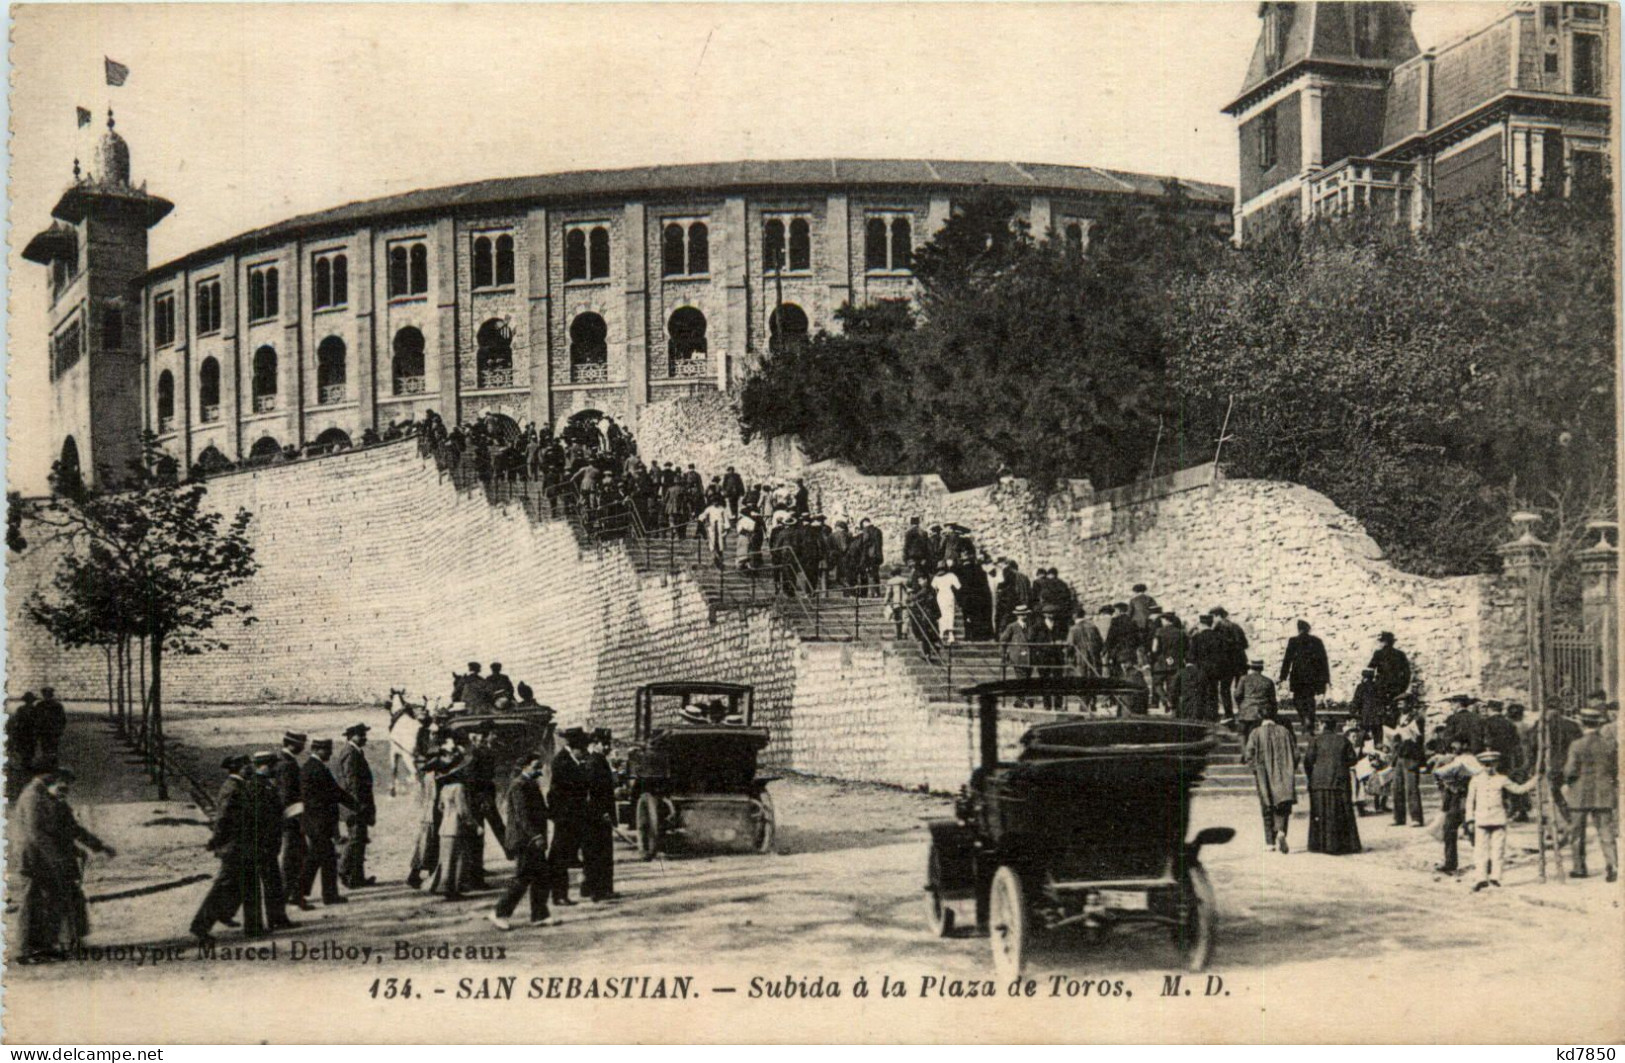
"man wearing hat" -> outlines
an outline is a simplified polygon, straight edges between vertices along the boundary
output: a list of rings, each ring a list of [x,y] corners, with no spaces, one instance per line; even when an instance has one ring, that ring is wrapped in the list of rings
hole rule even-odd
[[[1382,737],[1382,722],[1385,708],[1377,688],[1375,668],[1362,669],[1361,679],[1356,687],[1351,700],[1351,719],[1362,729],[1363,737],[1380,744]]]
[[[38,751],[35,767],[43,769],[54,767],[57,763],[61,740],[66,728],[65,706],[56,698],[53,686],[41,686],[41,699],[36,706],[35,728],[38,742]]]
[[[344,731],[345,742],[335,756],[333,773],[354,804],[342,811],[345,835],[339,860],[339,877],[342,884],[351,890],[376,884],[376,879],[365,874],[365,854],[371,829],[376,823],[376,809],[373,786],[373,775],[365,753],[369,726],[358,722]]]
[[[22,695],[21,704],[7,715],[5,726],[6,794],[8,799],[15,799],[27,782],[37,743],[37,697],[31,690]]]
[[[1500,887],[1500,877],[1504,863],[1507,817],[1505,795],[1526,793],[1537,784],[1533,778],[1523,783],[1515,783],[1498,770],[1502,758],[1500,753],[1486,749],[1476,756],[1484,770],[1471,778],[1468,786],[1464,811],[1466,824],[1474,831],[1474,855],[1479,877],[1473,888],[1476,893],[1490,886]]]
[[[1301,619],[1296,622],[1298,634],[1289,639],[1280,667],[1279,680],[1287,683],[1292,694],[1295,711],[1310,733],[1314,734],[1318,698],[1325,694],[1330,684],[1329,660],[1322,640],[1311,633],[1311,624]]]
[[[493,703],[499,698],[506,697],[511,705],[515,696],[515,688],[512,679],[503,672],[503,665],[499,662],[492,661],[489,667],[489,675],[485,681],[487,691]]]
[[[1393,710],[1396,700],[1410,689],[1412,679],[1412,670],[1407,655],[1395,647],[1395,637],[1391,632],[1383,631],[1378,636],[1379,646],[1367,666],[1375,671],[1377,694],[1381,700],[1384,720],[1394,719]]]
[[[453,701],[460,701],[470,713],[488,713],[492,707],[492,699],[487,679],[481,674],[482,666],[478,661],[469,661],[467,673],[456,679]]]
[[[1476,754],[1485,748],[1485,743],[1482,720],[1475,710],[1479,702],[1477,698],[1464,693],[1458,693],[1444,700],[1456,706],[1443,725],[1446,740],[1459,739],[1466,753]]]
[[[1618,752],[1615,740],[1606,734],[1607,713],[1602,709],[1589,706],[1581,711],[1580,720],[1585,734],[1568,748],[1563,774],[1567,795],[1567,803],[1572,814],[1573,867],[1571,877],[1582,878],[1588,876],[1585,837],[1588,819],[1594,826],[1604,854],[1607,882],[1617,881],[1618,860],[1616,839],[1618,788]]]
[[[1413,827],[1425,826],[1420,789],[1420,768],[1426,760],[1423,730],[1425,726],[1425,710],[1415,694],[1407,694],[1402,700],[1402,717],[1390,738],[1394,761],[1390,794],[1395,826],[1405,825],[1407,814]]]
[[[288,731],[284,733],[275,768],[275,776],[282,812],[281,876],[291,904],[305,911],[309,906],[300,890],[304,874],[306,848],[300,818],[304,809],[301,790],[302,766],[299,756],[305,750],[307,736],[301,732]]]
[[[514,876],[488,918],[499,930],[511,930],[509,918],[528,891],[530,900],[530,920],[532,924],[542,924],[549,918],[548,893],[551,883],[547,855],[549,809],[541,791],[544,757],[539,751],[522,755],[516,764],[514,776],[505,794],[506,826],[503,840],[505,849],[515,862]]]
[[[1000,634],[999,639],[1002,647],[1003,657],[1012,677],[1022,680],[1028,679],[1032,676],[1031,643],[1031,608],[1023,603],[1015,607],[1011,621]]]
[[[251,759],[252,773],[245,777],[253,850],[249,855],[254,865],[256,890],[264,903],[267,923],[272,930],[290,928],[296,925],[286,917],[287,891],[278,861],[282,839],[283,807],[278,786],[274,776],[279,759],[277,751],[269,750],[254,753]]]
[[[65,766],[40,773],[27,784],[17,801],[13,822],[14,872],[18,877],[18,942],[7,951],[24,965],[71,953],[88,931],[87,903],[82,890],[81,848],[114,856],[116,852],[79,824],[68,801],[68,791],[75,774]]]
[[[1446,750],[1430,758],[1429,766],[1442,795],[1442,820],[1440,826],[1443,845],[1443,861],[1434,868],[1439,873],[1455,875],[1459,869],[1458,837],[1465,818],[1466,793],[1471,780],[1483,770],[1477,758],[1466,750],[1463,736],[1450,734],[1441,730],[1441,737]]]
[[[554,823],[553,838],[547,855],[552,877],[552,900],[555,905],[570,906],[576,902],[569,900],[569,872],[579,853],[587,816],[587,781],[586,764],[589,742],[587,733],[581,727],[571,727],[560,733],[566,747],[556,754],[552,763],[548,803]]]
[[[1262,659],[1254,659],[1249,662],[1247,674],[1236,681],[1234,695],[1237,708],[1236,715],[1241,740],[1245,745],[1248,735],[1267,717],[1273,717],[1277,710],[1275,683],[1263,674],[1264,663]]]
[[[304,808],[301,819],[307,851],[303,876],[299,883],[298,896],[302,899],[307,897],[320,874],[323,905],[348,903],[338,892],[336,839],[341,807],[354,809],[355,803],[334,776],[328,764],[333,752],[333,740],[323,738],[311,742],[311,755],[302,766],[300,784]]]
[[[615,797],[615,775],[608,758],[612,734],[607,728],[597,728],[589,734],[588,755],[583,765],[586,785],[586,802],[580,850],[582,863],[581,894],[596,903],[616,899],[613,887],[613,845],[616,810]]]
[[[200,945],[213,943],[211,932],[216,923],[234,925],[231,921],[238,908],[243,908],[244,936],[261,936],[264,932],[254,856],[257,841],[252,835],[253,821],[245,772],[251,758],[238,753],[224,757],[221,764],[227,775],[217,795],[213,831],[205,847],[221,861],[215,878],[192,920],[188,930]]]

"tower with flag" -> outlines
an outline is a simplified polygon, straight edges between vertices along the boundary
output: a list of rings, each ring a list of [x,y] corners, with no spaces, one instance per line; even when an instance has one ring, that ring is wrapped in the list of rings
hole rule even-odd
[[[49,269],[46,347],[35,359],[35,370],[49,375],[51,446],[61,465],[95,486],[118,482],[140,451],[142,376],[140,279],[148,266],[148,230],[171,211],[174,205],[132,182],[130,147],[117,131],[114,111],[109,107],[105,130],[84,173],[75,158],[73,177],[52,210],[52,222],[28,241],[22,256]],[[104,56],[107,85],[122,86],[130,73],[126,66]],[[79,127],[88,125],[92,114],[83,107],[75,107]]]

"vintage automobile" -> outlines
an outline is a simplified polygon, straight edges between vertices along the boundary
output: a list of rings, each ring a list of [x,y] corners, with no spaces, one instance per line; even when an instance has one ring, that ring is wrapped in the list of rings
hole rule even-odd
[[[1212,954],[1215,930],[1214,894],[1198,857],[1203,846],[1230,841],[1233,829],[1211,826],[1187,841],[1191,790],[1202,778],[1208,753],[1216,743],[1208,723],[1138,716],[1115,718],[1053,718],[1030,727],[1021,737],[1016,761],[999,759],[1000,703],[1139,695],[1140,685],[1103,677],[992,681],[963,690],[976,715],[978,764],[957,803],[955,819],[931,821],[926,883],[929,924],[943,938],[955,930],[955,902],[972,902],[977,925],[989,932],[996,971],[1001,978],[1019,978],[1037,933],[1071,927],[1098,934],[1129,923],[1166,926],[1190,970],[1202,970]]]
[[[765,787],[777,777],[756,775],[758,754],[770,741],[767,728],[753,726],[754,694],[752,686],[719,682],[681,681],[646,684],[635,693],[633,740],[628,744],[617,802],[618,825],[633,830],[640,855],[647,861],[669,847],[692,849],[708,845],[744,847],[763,853],[772,851],[776,825],[773,802]]]

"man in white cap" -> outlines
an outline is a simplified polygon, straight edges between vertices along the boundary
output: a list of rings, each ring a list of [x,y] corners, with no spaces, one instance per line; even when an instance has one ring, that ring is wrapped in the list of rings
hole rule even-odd
[[[1485,750],[1476,756],[1484,770],[1472,778],[1468,785],[1465,808],[1465,821],[1474,832],[1474,855],[1479,878],[1473,889],[1476,893],[1490,886],[1501,887],[1499,879],[1504,863],[1507,817],[1505,795],[1526,793],[1537,784],[1533,777],[1523,783],[1515,783],[1497,770],[1503,755],[1493,750]]]

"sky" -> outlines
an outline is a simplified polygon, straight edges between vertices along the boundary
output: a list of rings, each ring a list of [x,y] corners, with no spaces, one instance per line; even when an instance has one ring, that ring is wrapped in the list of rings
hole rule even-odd
[[[131,149],[133,177],[177,207],[150,235],[152,265],[257,226],[357,199],[487,177],[668,163],[841,156],[1008,160],[1102,166],[1234,185],[1236,156],[1233,121],[1219,110],[1239,90],[1258,30],[1257,3],[1163,1],[1150,3],[650,4],[401,6],[380,4],[184,5],[81,4],[13,7],[8,282],[8,453],[12,489],[41,490],[51,455],[44,419],[46,389],[44,269],[19,257],[71,177],[72,160],[90,162],[111,104]],[[1419,4],[1412,25],[1423,48],[1479,27],[1506,5],[1433,1]],[[103,55],[130,67],[124,87],[104,85]],[[90,128],[76,128],[75,106],[96,112]]]

